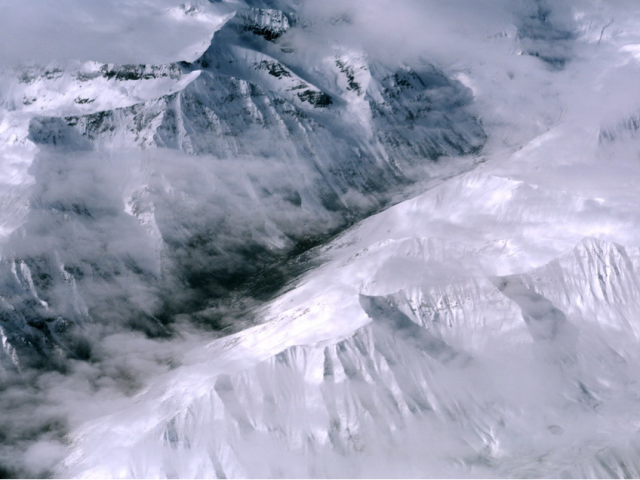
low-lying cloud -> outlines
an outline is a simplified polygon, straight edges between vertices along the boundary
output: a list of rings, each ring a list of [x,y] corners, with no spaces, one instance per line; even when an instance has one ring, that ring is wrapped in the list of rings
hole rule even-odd
[[[209,18],[185,15],[179,7],[185,3],[179,0],[146,1],[142,0],[88,1],[78,0],[62,0],[54,2],[39,0],[25,0],[20,2],[2,1],[2,15],[0,19],[0,64],[11,64],[48,63],[53,61],[76,60],[109,63],[157,64],[185,60],[208,43],[215,28]],[[199,2],[204,13],[211,13],[212,8],[205,2]],[[186,51],[187,47],[192,47],[193,51]]]
[[[260,272],[264,258],[290,247],[294,239],[315,235],[344,223],[341,213],[304,207],[306,182],[313,184],[321,175],[309,166],[292,171],[289,163],[278,160],[278,145],[265,145],[265,157],[245,156],[224,160],[208,155],[190,156],[167,149],[146,151],[48,151],[44,146],[30,172],[37,178],[24,236],[16,235],[4,246],[19,261],[29,257],[34,275],[41,273],[37,287],[50,295],[41,299],[77,320],[78,337],[87,341],[67,345],[73,353],[62,369],[44,372],[32,370],[4,372],[0,393],[0,475],[45,475],[67,453],[65,433],[89,420],[119,410],[151,381],[179,365],[184,353],[200,346],[216,334],[199,330],[178,314],[169,325],[161,315],[166,299],[177,305],[192,300],[184,285],[210,282],[197,321],[223,328],[256,303],[235,295],[223,306],[209,301],[228,293],[223,282],[207,277],[207,270]],[[627,93],[638,86],[633,48],[622,57],[628,64],[614,72],[606,52],[617,52],[614,40],[630,30],[619,16],[636,5],[628,2],[541,2],[497,0],[454,0],[445,2],[362,0],[309,1],[295,5],[304,28],[287,33],[290,44],[325,50],[335,44],[365,52],[371,60],[393,65],[430,62],[467,85],[475,95],[474,110],[491,136],[487,152],[521,147],[570,115],[574,125],[589,126],[564,137],[566,145],[544,147],[544,137],[521,155],[544,155],[568,162],[585,152],[586,139],[594,139],[603,119],[631,139],[605,147],[610,156],[636,158],[635,134],[618,121],[636,109]],[[0,65],[75,59],[104,62],[156,64],[184,59],[187,46],[197,50],[211,35],[213,23],[179,13],[180,0],[91,2],[76,0],[28,0],[4,6],[0,26]],[[8,297],[31,307],[26,278],[19,290],[7,266]],[[584,44],[594,45],[603,43],[594,64],[584,64]],[[598,72],[603,101],[593,97],[593,65],[604,66]],[[159,231],[170,248],[160,255],[150,247]],[[233,8],[202,2],[203,12],[230,12]],[[603,166],[590,166],[591,175],[615,184],[617,178],[601,177]],[[51,288],[47,285],[53,275],[72,279]],[[371,206],[354,191],[350,195],[365,210]],[[146,214],[153,214],[157,225],[140,225]],[[584,185],[575,168],[568,180]],[[567,183],[567,178],[546,180],[544,171],[540,181]],[[267,288],[282,285],[266,277]],[[98,321],[79,324],[91,315]],[[23,328],[49,328],[40,323]],[[176,282],[162,283],[173,274]],[[612,82],[625,88],[607,88]],[[49,325],[60,320],[48,317]]]

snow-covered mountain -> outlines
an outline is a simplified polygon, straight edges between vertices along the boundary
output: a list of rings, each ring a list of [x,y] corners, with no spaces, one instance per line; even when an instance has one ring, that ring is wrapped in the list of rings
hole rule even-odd
[[[600,202],[483,173],[467,174],[371,218],[323,250],[327,263],[307,275],[297,287],[262,309],[264,324],[197,348],[182,367],[161,377],[122,411],[90,423],[73,434],[74,450],[61,467],[64,476],[202,477],[309,476],[390,477],[449,476],[616,477],[637,476],[637,346],[640,249],[586,236],[571,247],[571,242],[612,218],[595,214]],[[572,211],[570,239],[549,238],[562,245],[537,246],[544,238],[536,229],[549,229],[548,218]],[[471,218],[484,220],[473,226]]]
[[[148,49],[149,63],[127,64],[96,49],[96,58],[6,65],[0,73],[1,240],[0,279],[0,432],[0,474],[79,477],[514,477],[622,477],[639,475],[637,430],[638,300],[640,296],[640,227],[637,157],[640,8],[627,2],[476,2],[334,2],[231,0],[170,5],[153,21],[202,34],[171,46],[172,57]]]
[[[33,159],[28,171],[29,186],[22,182],[7,194],[29,187],[28,208],[12,211],[7,228],[20,227],[7,236],[4,249],[4,285],[8,321],[2,328],[14,358],[29,356],[36,350],[46,357],[68,354],[54,351],[61,347],[72,355],[86,355],[82,331],[73,325],[102,322],[108,330],[121,322],[157,336],[169,332],[172,315],[201,312],[255,278],[273,283],[262,290],[273,291],[288,279],[287,265],[268,273],[260,273],[294,251],[305,249],[384,205],[401,187],[439,174],[433,163],[437,158],[476,152],[484,142],[484,132],[467,107],[472,99],[469,89],[428,63],[393,68],[368,60],[365,53],[327,44],[310,66],[284,35],[297,21],[293,12],[238,5],[237,10],[225,14],[209,48],[196,61],[159,65],[122,65],[87,63],[32,68],[6,73],[4,104],[12,106],[8,118],[22,117],[23,129],[14,128],[16,139]],[[187,16],[206,10],[205,4],[182,8]],[[202,321],[221,323],[214,312]]]

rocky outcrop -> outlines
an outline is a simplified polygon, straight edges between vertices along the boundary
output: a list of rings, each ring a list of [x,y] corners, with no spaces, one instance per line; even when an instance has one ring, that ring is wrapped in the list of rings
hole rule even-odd
[[[36,181],[24,227],[7,244],[4,266],[7,288],[16,293],[8,297],[4,323],[7,341],[13,345],[22,336],[45,344],[35,349],[46,356],[59,350],[83,359],[90,354],[81,339],[92,335],[79,326],[100,323],[108,331],[126,326],[154,335],[170,335],[172,318],[181,313],[215,329],[233,328],[235,315],[219,302],[240,305],[231,294],[261,300],[282,287],[300,268],[286,261],[385,205],[392,194],[418,179],[417,168],[446,156],[476,153],[484,142],[484,131],[468,109],[473,97],[465,87],[428,64],[394,67],[369,62],[365,54],[332,47],[311,64],[303,59],[285,37],[292,28],[305,29],[294,12],[254,5],[240,9],[215,35],[210,47],[196,62],[161,65],[103,65],[92,63],[25,70],[19,80],[25,110],[43,113],[30,122],[29,139],[41,149],[31,169]],[[22,279],[9,272],[15,263],[36,274]]]

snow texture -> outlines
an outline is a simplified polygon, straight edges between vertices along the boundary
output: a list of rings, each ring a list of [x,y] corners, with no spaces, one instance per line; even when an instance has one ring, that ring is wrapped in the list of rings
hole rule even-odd
[[[123,49],[3,68],[0,84],[1,175],[0,354],[0,437],[0,474],[82,478],[387,477],[640,477],[638,430],[640,308],[639,79],[640,9],[632,1],[416,1],[293,2],[252,0],[168,5],[159,18],[173,25],[208,25],[208,34],[180,46],[182,54],[146,51],[149,61],[130,62]]]

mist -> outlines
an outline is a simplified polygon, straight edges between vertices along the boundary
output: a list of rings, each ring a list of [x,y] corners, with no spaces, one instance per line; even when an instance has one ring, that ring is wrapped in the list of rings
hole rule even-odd
[[[635,418],[640,246],[637,190],[640,9],[630,1],[476,1],[249,1],[249,7],[269,9],[279,30],[234,12],[248,7],[241,2],[122,1],[97,3],[28,1],[4,6],[0,27],[0,66],[29,96],[7,86],[2,105],[4,203],[0,274],[0,476],[127,477],[376,476],[400,477],[559,476],[633,476],[638,472]],[[115,64],[90,79],[97,82],[86,88],[81,62]],[[20,81],[25,64],[41,73]],[[150,68],[139,73],[116,64],[141,64]],[[69,84],[79,91],[64,97]]]
[[[200,2],[201,11],[199,16],[185,14],[179,7],[185,3],[176,0],[146,1],[127,1],[89,2],[78,0],[66,0],[54,3],[38,0],[27,0],[19,4],[9,1],[2,1],[3,14],[0,26],[0,63],[5,66],[14,64],[27,65],[34,63],[43,64],[73,60],[131,64],[148,63],[160,64],[197,58],[208,44],[217,25],[215,16],[208,17],[207,13],[216,9],[207,2]]]

